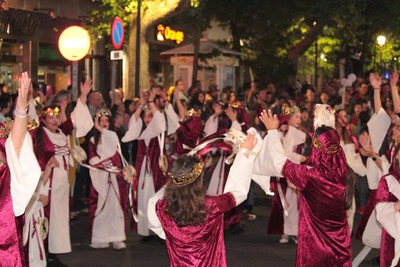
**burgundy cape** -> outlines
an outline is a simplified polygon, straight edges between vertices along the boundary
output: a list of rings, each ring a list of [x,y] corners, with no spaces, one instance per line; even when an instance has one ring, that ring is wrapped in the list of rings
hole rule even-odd
[[[204,224],[196,226],[192,226],[178,227],[173,219],[165,212],[166,204],[166,199],[159,200],[156,205],[156,212],[164,230],[166,235],[166,244],[171,267],[222,267],[227,266],[226,261],[226,256],[224,240],[224,213],[234,207],[236,202],[232,194],[227,193],[217,196],[206,196],[205,201],[207,212],[206,220]]]
[[[391,266],[392,261],[394,257],[395,241],[391,235],[382,227],[382,232],[380,252],[380,266]],[[388,184],[385,178],[387,176],[383,176],[380,180],[376,195],[376,203],[383,202],[392,202],[394,203],[400,200],[395,196],[389,192]],[[390,169],[389,174],[393,176],[400,184],[400,177],[395,172]],[[399,263],[395,266],[400,266],[400,260]]]
[[[0,167],[0,266],[28,266],[26,255],[23,247],[22,230],[24,223],[24,215],[17,217],[15,217],[13,209],[12,196],[11,198],[10,179],[11,175],[7,164]]]
[[[299,224],[298,247],[297,253],[296,266],[314,267],[335,267],[339,266],[344,267],[348,267],[352,266],[351,259],[352,254],[350,234],[345,207],[345,190],[347,169],[342,170],[334,167],[337,166],[347,166],[342,163],[338,164],[333,158],[320,155],[314,158],[312,154],[310,158],[318,162],[307,162],[311,166],[295,164],[287,160],[283,168],[282,173],[285,178],[291,182],[300,190],[299,213]],[[314,147],[312,153],[320,153]],[[344,155],[337,161],[344,161]],[[343,153],[341,149],[336,153]]]

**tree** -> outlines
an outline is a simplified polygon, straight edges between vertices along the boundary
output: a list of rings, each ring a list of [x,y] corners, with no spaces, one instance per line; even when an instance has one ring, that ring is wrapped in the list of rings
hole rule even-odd
[[[136,34],[137,30],[136,25],[136,21],[138,4],[137,0],[91,0],[99,4],[99,9],[92,12],[90,19],[91,24],[90,31],[96,35],[110,33],[110,23],[115,16],[120,16],[126,24],[126,28],[128,43],[128,64],[129,68],[128,81],[129,87],[127,91],[127,98],[134,98],[134,80],[135,74]],[[198,2],[191,0],[143,0],[141,9],[140,48],[140,88],[149,88],[149,50],[147,33],[149,28],[155,25],[158,21],[180,13],[190,7],[191,3],[195,4]]]

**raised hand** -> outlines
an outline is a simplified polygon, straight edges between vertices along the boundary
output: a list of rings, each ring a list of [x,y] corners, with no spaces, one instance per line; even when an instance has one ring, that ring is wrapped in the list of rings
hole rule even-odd
[[[82,95],[86,97],[88,95],[92,88],[92,80],[89,78],[87,78],[83,84],[81,81],[80,85],[81,97]]]
[[[395,70],[391,73],[390,78],[390,86],[393,88],[395,88],[397,85],[399,79],[399,75],[397,71]]]
[[[370,81],[371,84],[374,89],[379,89],[381,88],[382,80],[382,79],[378,74],[374,73],[371,72],[369,77]]]
[[[28,92],[33,89],[32,88],[31,84],[31,80],[29,77],[27,72],[22,72],[21,76],[19,79],[19,83],[18,96],[16,104],[16,108],[21,111],[25,110],[27,108],[27,104],[29,100],[27,96],[32,95],[32,92]]]
[[[234,111],[232,107],[228,107],[225,111],[225,113],[232,122],[237,120],[237,115],[235,111]]]
[[[255,135],[253,134],[248,134],[246,138],[242,144],[241,144],[240,148],[246,149],[251,151],[257,144],[257,139]]]
[[[278,129],[279,125],[279,120],[276,115],[273,115],[271,110],[266,111],[265,109],[261,114],[260,119],[264,124],[268,131],[269,130],[273,130]]]

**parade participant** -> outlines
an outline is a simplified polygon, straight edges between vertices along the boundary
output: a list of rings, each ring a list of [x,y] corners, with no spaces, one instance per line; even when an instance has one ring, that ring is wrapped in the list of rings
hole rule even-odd
[[[246,199],[251,177],[254,158],[257,154],[260,148],[254,135],[249,134],[241,147],[231,168],[225,188],[224,193],[218,196],[209,196],[205,194],[203,187],[204,166],[197,158],[186,156],[181,157],[174,162],[168,174],[170,182],[149,201],[149,221],[151,229],[166,241],[167,249],[170,261],[170,266],[177,266],[181,267],[188,266],[226,266],[226,255],[224,241],[224,212],[232,209]]]
[[[389,174],[382,177],[379,183],[376,195],[376,217],[382,226],[383,227],[382,232],[380,252],[380,266],[399,266],[400,250],[400,245],[398,239],[400,235],[399,230],[400,220],[399,216],[400,206],[400,169],[399,163],[400,155],[399,151],[400,137],[400,123],[397,123],[392,132],[392,138],[394,145],[394,149],[392,149],[392,162],[389,170]]]
[[[400,188],[399,184],[400,178],[399,160],[400,134],[400,123],[398,119],[397,121],[392,129],[390,146],[386,155],[390,160],[389,174],[382,177],[379,181],[379,183],[375,198],[376,206],[375,205],[376,218],[383,228],[381,233],[380,252],[380,266],[399,266],[399,260],[400,254],[398,240],[399,234],[398,230],[399,225],[398,210],[399,212]],[[392,96],[396,114],[400,112],[400,98],[398,92],[398,88],[397,84],[399,77],[398,72],[393,72],[390,81]],[[372,77],[371,82],[374,88],[374,94],[376,89],[380,88],[382,80],[380,77]],[[369,219],[367,226],[364,233],[363,240],[364,242],[364,237],[367,233],[368,224],[370,224],[371,219]]]
[[[221,195],[228,175],[230,165],[226,164],[226,160],[232,152],[232,147],[222,142],[219,144],[214,144],[215,150],[211,153],[214,158],[211,166],[207,169],[210,179],[207,188],[207,195],[214,196]],[[230,128],[240,131],[243,129],[237,119],[237,114],[232,107],[228,107],[224,110],[221,104],[216,101],[213,105],[214,113],[207,121],[204,130],[206,137],[216,133],[226,133]],[[224,222],[226,230],[233,233],[238,233],[243,232],[243,227],[242,221],[241,210],[240,206],[226,213]]]
[[[128,207],[127,199],[127,184],[124,180],[122,170],[121,151],[119,141],[117,134],[113,131],[114,127],[110,110],[103,108],[96,113],[94,136],[90,139],[89,148],[89,164],[93,167],[89,169],[92,182],[92,186],[90,190],[89,207],[89,224],[91,236],[91,242],[90,246],[93,248],[108,248],[111,241],[114,249],[118,250],[127,248],[124,242],[126,238],[125,229],[125,213]]]
[[[268,234],[280,234],[281,236],[279,243],[289,243],[289,237],[292,237],[293,242],[297,244],[298,226],[298,194],[297,189],[293,187],[289,187],[284,177],[277,177],[271,180],[271,187],[274,194],[272,202],[271,213],[268,225]],[[301,146],[306,142],[306,133],[300,130],[299,130],[301,119],[300,109],[297,106],[285,108],[284,116],[280,121],[280,127],[279,129],[280,137],[286,156],[293,162],[299,164],[305,161],[306,157],[301,154]]]
[[[180,125],[176,132],[177,137],[175,144],[175,151],[178,156],[180,156],[192,149],[197,145],[201,136],[203,129],[201,118],[201,110],[197,106],[193,106],[188,110],[187,106],[182,103],[181,101],[177,101],[176,104],[178,110]],[[196,92],[193,97],[198,96]]]
[[[45,169],[42,173],[41,177],[35,192],[30,201],[26,209],[25,216],[24,234],[23,232],[24,245],[28,248],[29,267],[47,267],[46,253],[44,243],[44,239],[47,239],[48,229],[48,221],[45,216],[44,207],[48,204],[48,200],[47,196],[40,194],[41,191],[48,180],[54,167],[59,167],[59,162],[53,156],[46,165]]]
[[[384,175],[388,173],[389,163],[385,155],[379,153],[384,140],[391,123],[391,118],[382,107],[380,88],[381,88],[382,79],[376,76],[372,73],[370,76],[370,82],[374,89],[374,108],[375,112],[367,124],[367,127],[361,130],[359,140],[361,145],[360,152],[363,156],[367,157],[366,165],[367,171],[367,178],[369,190],[369,195],[364,212],[356,233],[356,238],[363,241],[364,244],[370,247],[379,248],[381,236],[380,234],[381,230],[376,219],[376,215],[374,211],[376,203],[375,198],[380,178]],[[391,75],[391,82],[393,89],[393,93],[398,95],[397,86],[398,75],[396,76],[397,73]],[[364,232],[367,222],[369,225],[368,230]]]
[[[28,123],[27,116],[28,93],[30,86],[30,81],[27,72],[23,72],[19,81],[18,96],[14,113],[15,118],[14,123],[8,123],[0,125],[0,175],[1,179],[0,188],[1,203],[0,210],[0,245],[0,266],[27,266],[28,263],[23,246],[22,231],[24,222],[24,212],[34,192],[40,177],[40,168],[33,152],[32,145],[32,139],[27,133],[27,127]]]
[[[154,101],[156,94],[156,90],[151,90],[147,101],[142,90],[140,100],[141,104],[131,117],[129,124],[129,128],[122,140],[124,142],[128,142],[134,140],[139,140],[138,146],[138,150],[135,167],[138,178],[132,189],[135,196],[133,211],[135,221],[137,222],[137,230],[139,235],[143,236],[142,240],[147,241],[151,239],[151,233],[148,226],[147,209],[148,200],[165,184],[166,178],[161,169],[160,170],[159,160],[161,152],[160,143],[158,138],[166,129],[165,117],[163,113],[159,111]]]
[[[31,132],[34,142],[34,150],[42,170],[44,171],[47,163],[54,156],[59,163],[59,167],[54,167],[51,175],[43,189],[40,193],[48,197],[48,204],[45,208],[46,217],[49,219],[48,250],[48,260],[49,266],[54,265],[62,265],[56,254],[71,252],[69,217],[69,195],[68,170],[70,155],[67,136],[76,128],[76,137],[78,138],[86,135],[89,130],[93,127],[93,121],[86,103],[87,96],[92,87],[92,81],[88,79],[79,86],[81,92],[76,107],[68,120],[65,112],[67,103],[61,102],[62,105],[52,104],[44,108],[42,112],[42,124],[37,128]]]
[[[284,177],[296,186],[300,193],[299,212],[299,230],[296,266],[305,266],[309,267],[316,266],[337,266],[350,267],[352,254],[350,234],[345,207],[345,194],[347,175],[346,159],[340,144],[340,139],[336,130],[331,127],[322,125],[315,130],[311,155],[303,165],[292,163],[285,154],[279,138],[278,128],[279,124],[279,119],[270,112],[264,111],[260,118],[268,130],[268,135],[264,140],[263,149],[260,155],[265,151],[265,157],[270,160],[262,163],[266,174]]]

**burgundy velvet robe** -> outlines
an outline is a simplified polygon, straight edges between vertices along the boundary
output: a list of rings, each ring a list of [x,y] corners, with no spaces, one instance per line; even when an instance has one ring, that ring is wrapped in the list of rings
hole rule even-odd
[[[177,139],[175,144],[175,148],[176,152],[178,155],[182,155],[188,152],[184,150],[183,145],[183,144],[188,146],[192,148],[196,147],[198,139],[199,139],[202,133],[203,129],[201,118],[196,116],[192,116],[187,120],[183,122],[181,122],[180,126],[177,131]]]
[[[395,241],[391,235],[382,227],[382,232],[380,252],[380,266],[391,266],[391,264],[395,254],[394,251],[395,245]],[[384,175],[380,180],[376,195],[376,203],[383,202],[396,202],[400,200],[390,192],[389,191],[388,185]],[[398,178],[395,175],[394,177],[400,182]],[[400,266],[400,260],[399,263],[395,266]]]
[[[333,177],[330,172],[320,168],[311,168],[306,165],[300,165],[287,161],[284,166],[282,172],[283,176],[297,187],[300,191],[299,214],[299,224],[298,247],[297,253],[296,266],[313,267],[331,267],[348,267],[352,266],[351,260],[352,254],[350,232],[347,220],[346,210],[344,209],[345,197],[345,188],[346,182],[345,177],[341,180],[337,181],[338,177]]]
[[[23,247],[22,230],[24,223],[24,215],[17,217],[15,217],[13,209],[12,196],[11,198],[10,179],[11,175],[7,164],[0,167],[0,266],[14,266],[18,267],[23,266],[28,266],[28,264],[25,251]],[[1,145],[5,145],[3,141]]]
[[[159,200],[156,205],[156,212],[164,230],[166,235],[166,243],[171,267],[222,267],[227,266],[226,261],[226,256],[224,240],[224,212],[232,209],[236,204],[234,197],[229,193],[211,197],[206,195],[205,203],[208,211],[205,224],[193,226],[178,227],[173,219],[165,212],[166,204],[166,199]]]

